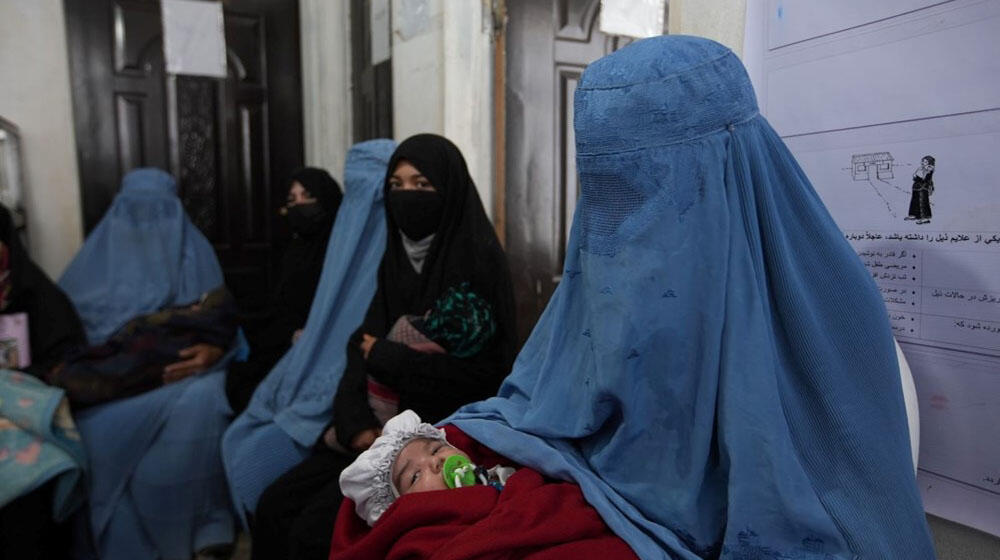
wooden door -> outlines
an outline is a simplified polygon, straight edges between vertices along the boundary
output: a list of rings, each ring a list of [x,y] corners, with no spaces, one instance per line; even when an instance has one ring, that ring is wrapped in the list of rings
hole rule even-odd
[[[392,85],[391,59],[372,64],[371,31],[371,0],[350,0],[351,32],[353,141],[358,142],[378,138],[393,138]]]
[[[573,96],[576,85],[587,64],[623,46],[628,40],[603,34],[597,29],[600,0],[508,0],[506,92],[506,213],[505,217],[506,249],[511,264],[517,302],[518,332],[521,341],[526,339],[560,280],[566,245],[579,190],[575,161],[575,138],[573,132]]]
[[[303,162],[301,83],[297,0],[226,0],[224,10],[228,71],[227,80],[165,74],[159,0],[65,0],[65,8],[84,223],[87,233],[97,224],[119,188],[121,177],[136,166],[159,166],[178,178],[179,194],[192,220],[213,244],[222,264],[228,285],[244,309],[254,312],[265,304],[284,227],[276,218],[276,209],[284,202],[287,176]]]

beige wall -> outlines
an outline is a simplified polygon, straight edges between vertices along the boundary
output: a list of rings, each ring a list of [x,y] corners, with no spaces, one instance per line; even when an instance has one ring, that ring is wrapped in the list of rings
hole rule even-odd
[[[730,48],[738,55],[742,54],[744,40],[746,0],[669,0],[668,25],[669,33],[700,36],[715,40]]]
[[[31,255],[52,278],[57,278],[82,242],[81,211],[62,0],[1,0],[0,5],[0,115],[16,124],[22,135],[26,207]]]
[[[440,134],[452,140],[463,153],[487,214],[492,217],[493,168],[492,113],[492,36],[488,17],[484,17],[482,2],[467,0],[392,0],[392,61],[394,133],[398,142],[416,133],[429,132]]]

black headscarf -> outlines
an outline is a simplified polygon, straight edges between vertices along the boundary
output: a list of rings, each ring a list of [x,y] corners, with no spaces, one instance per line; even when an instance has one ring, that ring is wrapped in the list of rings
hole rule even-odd
[[[326,247],[342,197],[340,186],[324,169],[305,167],[294,172],[290,177],[289,185],[297,181],[314,197],[326,216],[317,234],[300,234],[295,232],[283,255],[277,283],[272,296],[270,313],[272,320],[289,315],[295,325],[292,331],[303,326],[307,317],[325,258]]]
[[[7,299],[10,304],[2,311],[9,314],[24,312],[28,315],[29,337],[32,363],[26,370],[39,378],[71,352],[86,343],[81,320],[69,299],[29,257],[15,230],[12,217],[8,209],[0,204],[0,239],[6,246],[9,252],[10,291]]]
[[[272,291],[265,316],[256,322],[244,324],[244,329],[250,344],[251,352],[248,361],[233,364],[227,373],[226,392],[231,406],[236,413],[246,407],[256,387],[290,347],[294,332],[304,327],[319,281],[325,259],[327,244],[343,195],[339,184],[326,170],[306,166],[294,172],[288,180],[289,189],[293,182],[299,182],[317,202],[324,212],[321,223],[313,224],[313,231],[297,233],[293,227],[293,235],[283,253],[276,283]]]
[[[331,216],[335,216],[342,199],[342,189],[338,183],[326,170],[313,167],[303,167],[292,173],[289,180],[289,186],[294,182],[299,182],[318,202]]]
[[[390,161],[384,188],[387,201],[390,196],[389,180],[400,161],[406,160],[424,175],[443,198],[442,218],[419,275],[413,268],[407,256],[398,226],[391,212],[387,212],[387,247],[379,269],[377,290],[364,322],[348,346],[348,363],[335,405],[335,422],[339,439],[346,445],[354,434],[376,422],[367,408],[364,385],[366,365],[356,347],[363,333],[383,339],[398,318],[404,315],[425,313],[446,290],[466,282],[471,290],[490,303],[497,326],[493,339],[478,355],[460,360],[452,357],[420,357],[428,361],[450,359],[453,370],[442,377],[442,367],[431,368],[433,377],[418,382],[423,395],[408,395],[401,390],[400,408],[414,408],[426,421],[435,422],[462,404],[491,396],[509,371],[516,353],[513,288],[505,254],[482,204],[461,152],[452,142],[438,135],[420,133],[399,144]],[[421,377],[414,361],[412,377]]]

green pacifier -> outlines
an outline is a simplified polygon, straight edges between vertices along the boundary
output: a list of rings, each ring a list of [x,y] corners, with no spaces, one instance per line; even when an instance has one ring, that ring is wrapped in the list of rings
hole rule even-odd
[[[475,472],[475,465],[472,464],[469,459],[461,455],[452,455],[445,460],[442,472],[445,484],[451,489],[463,487],[472,486],[476,483]]]

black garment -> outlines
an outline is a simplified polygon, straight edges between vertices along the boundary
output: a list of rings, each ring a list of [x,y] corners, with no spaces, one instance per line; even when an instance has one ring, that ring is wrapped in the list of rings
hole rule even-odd
[[[66,356],[86,342],[82,324],[70,300],[29,257],[14,229],[11,215],[5,207],[0,206],[0,239],[9,249],[10,294],[8,298],[9,304],[2,313],[27,313],[32,364],[23,370],[40,378]],[[0,508],[0,559],[63,558],[68,554],[67,524],[56,524],[52,517],[52,483],[50,482]]]
[[[433,134],[421,134],[410,138],[400,144],[390,160],[388,177],[401,160],[407,160],[423,174],[444,198],[442,218],[420,274],[416,273],[408,259],[392,211],[387,212],[388,231],[386,252],[379,269],[377,291],[363,323],[347,346],[347,365],[334,402],[334,423],[340,443],[349,450],[353,438],[363,430],[381,426],[368,406],[366,383],[368,373],[398,393],[400,410],[412,409],[426,422],[437,422],[464,404],[493,396],[510,369],[516,352],[513,289],[505,254],[486,214],[460,151],[447,139]],[[404,315],[425,313],[446,290],[463,282],[492,305],[497,328],[493,339],[477,356],[458,358],[444,354],[424,354],[384,338],[397,319]],[[373,347],[366,363],[358,347],[362,334],[369,334],[379,339]]]
[[[368,428],[380,426],[367,401],[367,376],[369,372],[400,395],[400,410],[411,408],[427,423],[441,420],[461,405],[493,396],[510,369],[516,350],[513,291],[505,255],[480,200],[461,153],[451,142],[440,136],[425,134],[412,137],[400,144],[389,163],[387,180],[400,160],[406,159],[424,175],[444,198],[443,214],[421,272],[417,274],[407,256],[392,211],[387,212],[387,247],[379,268],[377,290],[364,321],[347,345],[347,365],[335,398],[333,423],[340,443],[348,450],[355,435]],[[290,525],[269,520],[267,532],[254,531],[253,543],[272,551],[274,546],[289,546],[290,551],[311,549],[304,538],[318,538],[328,548],[340,496],[338,479],[341,471],[354,459],[324,448],[281,477],[265,491],[257,507],[258,527],[264,528],[264,520],[295,519]],[[492,340],[475,356],[460,358],[443,354],[424,354],[384,338],[400,316],[425,313],[448,288],[468,281],[469,288],[491,304],[497,327]],[[379,338],[365,361],[358,346],[364,333]],[[294,555],[288,558],[319,558],[314,554]],[[309,535],[322,530],[322,535]]]
[[[920,220],[929,220],[932,216],[929,198],[933,190],[933,171],[930,171],[923,179],[915,175],[913,179],[911,199],[908,212],[908,217]]]
[[[226,393],[231,407],[237,414],[245,409],[257,386],[291,346],[291,338],[295,331],[304,327],[321,274],[329,238],[342,197],[340,186],[326,171],[315,168],[304,168],[292,174],[290,182],[297,181],[315,198],[329,216],[327,224],[308,233],[295,232],[282,257],[280,273],[269,303],[267,314],[255,323],[242,325],[250,346],[250,354],[247,361],[234,363],[229,366],[226,379]]]
[[[28,314],[29,338],[32,362],[24,371],[40,378],[53,366],[86,342],[81,320],[69,299],[29,257],[14,228],[12,216],[5,207],[0,206],[0,239],[8,248],[10,256],[9,268],[11,277],[11,291],[8,299],[10,303],[1,313],[10,314],[22,312]]]
[[[320,444],[312,457],[281,476],[265,490],[258,502],[257,513],[252,522],[252,559],[257,560],[286,559],[305,560],[324,560],[328,557],[335,517],[343,499],[337,476],[331,477],[331,473],[339,473],[352,462],[354,458],[329,449]]]
[[[69,558],[71,535],[69,523],[57,524],[52,517],[54,481],[50,481],[39,488],[12,501],[0,509],[0,560],[56,560]]]

